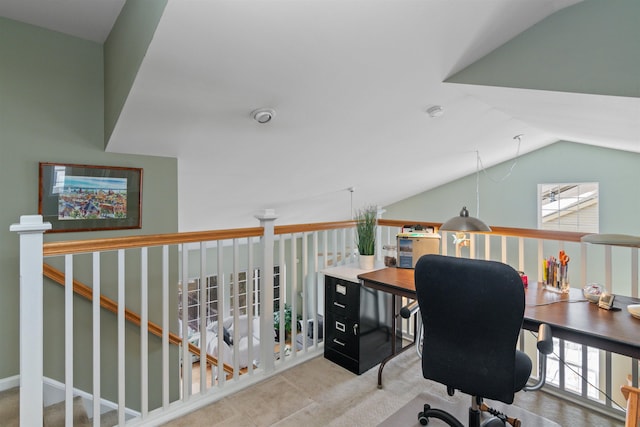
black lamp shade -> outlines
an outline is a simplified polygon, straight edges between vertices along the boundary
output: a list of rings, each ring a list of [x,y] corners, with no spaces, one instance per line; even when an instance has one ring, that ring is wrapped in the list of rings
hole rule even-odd
[[[459,215],[450,219],[441,225],[440,230],[445,231],[454,231],[477,232],[492,232],[491,228],[478,218],[470,217],[467,208],[463,207]]]

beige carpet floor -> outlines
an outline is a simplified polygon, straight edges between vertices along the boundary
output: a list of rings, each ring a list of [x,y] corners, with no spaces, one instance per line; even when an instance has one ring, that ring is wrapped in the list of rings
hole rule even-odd
[[[269,379],[165,425],[171,427],[189,426],[246,427],[274,426],[281,427],[322,427],[326,426],[341,427],[376,426],[424,392],[447,399],[445,387],[422,378],[419,359],[412,349],[400,355],[385,366],[383,374],[383,389],[377,389],[377,366],[358,376],[321,357],[316,358]],[[541,392],[531,393],[518,393],[515,405],[553,420],[562,426],[581,427],[623,427],[624,423],[581,408]],[[455,394],[463,403],[463,410],[467,409],[469,401],[467,396]]]

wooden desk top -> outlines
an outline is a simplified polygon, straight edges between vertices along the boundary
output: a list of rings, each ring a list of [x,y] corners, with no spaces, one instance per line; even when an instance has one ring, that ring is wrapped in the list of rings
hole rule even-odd
[[[523,328],[536,331],[540,323],[548,323],[552,328],[554,337],[564,339],[640,359],[640,320],[632,317],[625,308],[629,304],[640,304],[640,299],[616,295],[614,302],[615,311],[600,309],[596,304],[590,303],[584,298],[580,289],[571,288],[570,294],[560,294],[546,290],[536,283],[530,283],[525,293],[525,310]],[[414,269],[386,268],[357,276],[365,286],[413,299],[415,299]]]
[[[569,294],[559,294],[545,290],[543,286],[536,283],[529,285],[526,294],[525,316],[523,328],[535,331],[540,323],[546,323],[551,325],[554,337],[564,339],[640,359],[640,320],[633,317],[627,310],[627,305],[640,303],[640,300],[624,296],[616,295],[614,302],[614,310],[607,310],[599,308],[597,304],[588,302],[584,297],[581,290],[572,288]]]
[[[367,287],[393,293],[402,296],[412,299],[416,298],[414,279],[414,270],[401,268],[390,267],[358,275],[358,279],[362,280]]]

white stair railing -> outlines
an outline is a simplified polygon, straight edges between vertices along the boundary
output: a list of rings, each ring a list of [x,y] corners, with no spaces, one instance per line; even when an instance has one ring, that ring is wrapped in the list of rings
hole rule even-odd
[[[351,223],[327,224],[318,231],[305,226],[294,226],[291,232],[275,231],[275,213],[267,210],[259,217],[261,228],[73,241],[43,242],[43,232],[51,228],[38,216],[22,216],[20,224],[13,224],[10,229],[20,234],[21,258],[21,347],[22,426],[43,425],[43,413],[43,265],[46,261],[45,276],[65,286],[64,298],[47,300],[47,307],[64,306],[64,348],[52,351],[65,351],[53,357],[64,361],[66,425],[73,425],[73,397],[82,394],[96,426],[101,424],[101,412],[105,405],[117,410],[118,425],[156,425],[205,405],[322,353],[323,345],[317,334],[313,334],[312,344],[303,339],[301,349],[292,342],[293,352],[276,356],[274,352],[273,296],[274,246],[289,244],[293,251],[280,259],[280,296],[295,299],[292,331],[306,334],[309,322],[295,323],[299,313],[317,326],[320,304],[324,297],[319,272],[318,256],[320,245],[327,245],[328,235],[341,236],[337,246],[345,246],[345,230],[352,227]],[[254,348],[249,343],[249,359],[260,359],[259,365],[239,368],[237,347],[232,350],[232,361],[223,367],[223,358],[209,371],[200,366],[201,382],[199,393],[190,386],[194,360],[188,351],[172,350],[170,344],[180,342],[170,331],[171,300],[178,296],[169,294],[171,281],[187,279],[194,273],[203,284],[211,270],[220,277],[219,314],[223,315],[223,307],[231,308],[236,326],[240,321],[238,308],[240,271],[246,272],[247,304],[259,306],[256,291],[260,288],[259,313],[260,345]],[[86,304],[75,300],[74,292],[93,300],[89,317],[85,320],[76,314]],[[208,296],[202,287],[199,293],[200,315],[204,315]],[[88,360],[92,374],[88,376],[73,365]],[[117,332],[109,347],[105,346],[104,330]],[[204,364],[206,338],[203,333],[199,357]],[[174,386],[177,371],[187,387]],[[182,348],[190,346],[188,334],[182,333]],[[89,348],[94,357],[83,357],[79,349]],[[80,323],[85,336],[79,337],[73,334]],[[207,384],[206,376],[213,372],[220,375]],[[302,249],[305,258],[300,267],[298,248]],[[261,277],[254,277],[254,257]],[[133,328],[128,321],[137,319],[141,325]],[[219,258],[217,263],[206,258],[211,253]],[[175,361],[180,359],[183,369],[176,371]],[[92,384],[81,391],[76,384]],[[130,341],[134,333],[139,346]],[[90,336],[87,348],[82,341]],[[105,376],[105,366],[113,369]],[[150,338],[148,331],[160,337]],[[251,332],[253,322],[246,325]],[[219,331],[219,345],[223,334]],[[314,305],[308,306],[307,297]]]
[[[100,407],[105,379],[100,374],[102,361],[100,333],[107,322],[118,324],[117,394],[113,401],[119,404],[119,424],[136,425],[158,424],[216,400],[323,352],[323,347],[316,333],[298,349],[293,341],[291,355],[285,355],[284,348],[275,356],[273,331],[274,265],[279,265],[280,302],[292,301],[293,323],[299,314],[308,321],[292,325],[292,330],[307,336],[309,327],[316,325],[322,312],[324,292],[320,269],[355,261],[352,254],[355,239],[352,222],[298,225],[274,227],[276,216],[271,210],[258,216],[262,228],[151,236],[142,243],[135,243],[146,236],[82,242],[54,242],[81,244],[71,251],[49,251],[55,244],[43,244],[43,234],[49,227],[39,215],[25,216],[9,228],[20,235],[21,325],[20,359],[21,367],[21,419],[24,426],[42,425],[43,327],[43,256],[62,257],[67,293],[75,282],[73,265],[89,264],[92,272],[88,279],[93,287],[93,401],[94,425],[100,425]],[[238,351],[234,348],[231,375],[226,378],[221,361],[217,366],[218,381],[210,385],[202,384],[197,392],[190,387],[181,388],[177,401],[171,383],[177,353],[170,348],[170,299],[178,297],[170,294],[170,282],[178,277],[188,290],[188,281],[197,276],[200,281],[200,330],[204,325],[206,293],[203,287],[212,269],[218,277],[219,292],[218,315],[223,317],[225,308],[233,312],[234,322],[238,321],[238,290],[239,272],[246,272],[247,306],[257,304],[252,298],[260,283],[260,348],[250,348],[250,360],[260,358],[260,365],[250,367],[239,376]],[[602,272],[602,280],[613,292],[638,294],[638,249],[629,249],[631,256],[618,250],[587,248],[576,236],[496,227],[495,234],[473,236],[461,256],[500,260],[528,273],[529,280],[540,280],[539,269],[541,258],[563,249],[572,255],[573,286],[595,271]],[[125,367],[125,360],[130,356],[124,334],[132,329],[125,324],[124,303],[126,294],[128,304],[140,297],[140,321],[159,319],[162,330],[160,351],[162,378],[140,374],[139,396],[125,395],[126,374],[131,368],[147,371],[152,364],[148,349],[160,345],[146,337],[146,326],[140,326],[140,359]],[[119,282],[112,292],[118,294],[118,313],[116,319],[105,317],[99,301],[100,291],[108,293],[107,280]],[[378,235],[377,249],[380,255],[383,243],[392,244],[404,221],[384,220]],[[611,355],[606,355],[607,365],[601,369],[606,390],[616,389],[611,377]],[[72,376],[72,367],[67,366],[67,407],[71,408],[71,391],[82,375]],[[182,377],[188,384],[193,371],[191,354],[184,351]],[[629,264],[630,280],[615,280],[620,259]],[[456,249],[447,233],[442,233],[441,253],[454,253]],[[161,404],[150,402],[149,389],[161,382]],[[73,322],[83,321],[72,316],[73,304],[67,301],[66,329],[70,333]],[[633,382],[638,383],[638,361],[630,359]],[[139,267],[139,282],[127,282],[129,272]],[[67,335],[66,352],[73,354],[74,335]],[[592,406],[584,387],[579,397]],[[182,345],[186,349],[189,339],[183,328]],[[254,260],[261,273],[259,278],[253,277]],[[151,271],[159,266],[161,272],[155,272],[156,281],[150,280]],[[102,260],[112,256],[116,256],[115,266]],[[619,289],[619,282],[631,283],[631,288]],[[127,404],[134,396],[136,413]],[[90,254],[91,262],[74,258]],[[217,258],[207,259],[207,250],[212,250]],[[222,325],[216,336],[222,346]],[[179,274],[171,272],[173,263],[178,264]],[[256,238],[260,238],[259,250],[253,251]],[[206,367],[200,366],[201,377],[207,375]],[[200,361],[205,357],[202,339]],[[104,240],[114,241],[105,247],[101,247]],[[136,265],[126,261],[134,258],[140,262]],[[159,310],[157,302],[159,293],[161,301]],[[69,413],[67,423],[73,419]]]

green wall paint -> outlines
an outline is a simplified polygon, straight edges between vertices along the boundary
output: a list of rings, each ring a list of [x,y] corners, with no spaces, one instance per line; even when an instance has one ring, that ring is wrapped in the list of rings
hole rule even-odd
[[[519,157],[511,176],[501,182],[497,182],[504,176],[512,164],[511,160],[487,169],[479,174],[480,190],[480,217],[490,225],[527,228],[537,228],[537,184],[556,182],[600,182],[600,233],[623,233],[640,235],[640,227],[637,222],[637,213],[640,209],[640,197],[635,189],[636,182],[640,182],[640,154],[562,141]],[[386,207],[385,218],[431,221],[444,221],[458,213],[464,204],[468,207],[472,216],[476,216],[476,173]]]
[[[0,379],[19,374],[18,332],[19,276],[19,235],[9,232],[9,226],[19,221],[20,215],[38,213],[38,163],[42,161],[135,167],[143,167],[142,229],[138,230],[45,234],[45,241],[81,239],[175,232],[178,226],[177,199],[177,159],[143,156],[123,155],[104,152],[103,63],[103,49],[102,45],[6,19],[0,18],[0,139],[0,186],[2,198],[0,237],[0,332],[5,343],[0,350]],[[45,282],[45,342],[49,353],[45,363],[45,375],[62,379],[63,357],[60,352],[63,345],[60,306],[51,303],[61,297],[62,288]],[[87,315],[90,305],[76,298],[76,370],[75,385],[86,390],[90,382],[91,347],[85,344],[90,336],[91,323]],[[115,394],[112,371],[114,346],[113,316],[103,311],[102,335],[105,365],[103,391],[104,397],[112,399]],[[127,406],[137,407],[139,398],[135,376],[127,371]],[[128,327],[127,349],[131,367],[140,362],[135,357],[138,339]],[[160,314],[154,309],[158,282],[152,274],[150,286],[152,290],[150,316],[156,320]],[[135,310],[139,305],[139,296],[127,286],[127,305]],[[85,281],[87,265],[80,256],[75,265],[81,278]],[[105,280],[103,292],[114,298],[112,278]],[[158,362],[157,342],[150,340],[152,364]],[[136,283],[137,275],[133,267],[128,267],[127,283]],[[161,387],[153,387],[151,401],[157,402]],[[177,375],[173,375],[174,385],[172,392],[177,396]],[[171,279],[171,292],[176,292],[176,280]],[[176,308],[174,301],[171,313],[175,325]],[[157,381],[158,374],[150,374],[151,381]],[[171,276],[177,278],[177,270]]]
[[[104,44],[104,55],[105,61],[104,72],[105,112],[104,116],[105,122],[104,143],[106,147],[110,138],[148,48],[168,0],[153,0],[137,1],[127,0],[109,36]]]
[[[538,23],[463,70],[446,80],[451,83],[458,83],[606,95],[619,96],[640,96],[640,81],[637,73],[640,68],[640,50],[637,46],[640,35],[640,4],[637,0],[587,0],[561,10]]]

